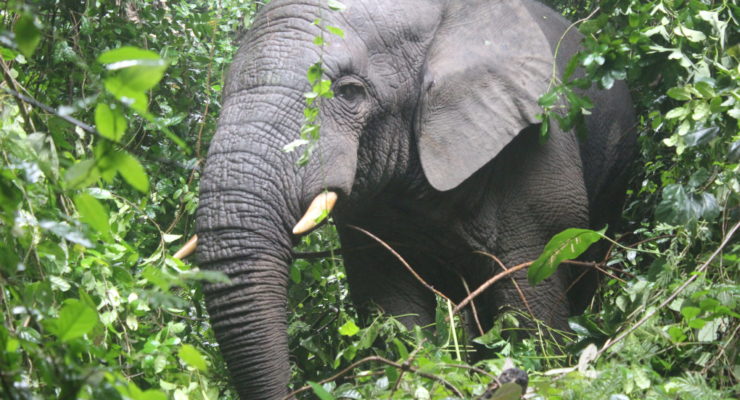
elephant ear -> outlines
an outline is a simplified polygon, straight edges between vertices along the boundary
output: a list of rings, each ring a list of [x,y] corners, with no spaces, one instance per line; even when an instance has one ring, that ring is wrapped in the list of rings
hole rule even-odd
[[[417,112],[416,134],[422,167],[431,185],[439,191],[453,189],[491,160],[521,131],[528,126],[539,122],[535,116],[542,111],[536,100],[546,91],[553,69],[553,56],[549,42],[539,27],[539,21],[520,0],[491,1],[487,0],[450,1],[428,52],[422,90]]]

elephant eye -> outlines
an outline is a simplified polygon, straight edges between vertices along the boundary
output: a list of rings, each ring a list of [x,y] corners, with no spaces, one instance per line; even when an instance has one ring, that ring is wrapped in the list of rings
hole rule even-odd
[[[363,99],[366,95],[365,89],[361,83],[357,82],[347,82],[339,85],[335,92],[338,97],[348,102],[356,102]]]

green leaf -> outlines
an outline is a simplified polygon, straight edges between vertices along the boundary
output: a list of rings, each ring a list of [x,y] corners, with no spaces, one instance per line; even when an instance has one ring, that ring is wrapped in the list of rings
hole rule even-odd
[[[41,38],[41,33],[39,28],[36,23],[34,15],[28,14],[23,14],[17,22],[14,28],[15,40],[18,48],[25,57],[30,58],[40,42]]]
[[[684,136],[684,142],[687,147],[691,147],[708,143],[713,139],[720,133],[720,129],[717,127],[710,127],[706,128],[699,129],[689,133]]]
[[[98,61],[103,64],[111,64],[124,61],[137,60],[157,60],[161,59],[158,53],[148,50],[146,50],[131,46],[125,46],[120,48],[107,51],[103,53],[98,57]]]
[[[193,346],[189,344],[183,344],[178,352],[178,356],[188,365],[195,368],[200,371],[207,371],[207,363],[205,359],[199,351]]]
[[[74,197],[74,202],[77,209],[81,216],[81,220],[103,235],[104,237],[109,238],[110,236],[110,229],[108,212],[102,204],[97,199],[86,193],[80,193]]]
[[[356,325],[354,321],[350,320],[349,320],[339,328],[339,333],[342,335],[351,337],[357,334],[360,330],[360,328]]]
[[[116,164],[117,170],[126,181],[134,188],[143,193],[147,193],[149,190],[149,185],[148,176],[144,168],[138,160],[133,156],[124,152],[119,152],[116,156]]]
[[[95,120],[96,128],[100,134],[109,139],[116,142],[119,142],[125,132],[127,125],[126,119],[123,116],[118,109],[111,109],[106,103],[100,103],[96,106],[95,113]]]
[[[97,180],[100,176],[96,164],[95,160],[89,159],[91,160],[83,160],[67,169],[64,177],[67,188],[73,189],[87,186]]]
[[[139,112],[146,113],[148,106],[148,98],[146,94],[140,91],[133,89],[124,83],[120,76],[116,75],[116,76],[109,77],[104,80],[104,85],[107,91],[124,104]]]
[[[319,81],[323,74],[323,70],[320,62],[312,65],[307,71],[307,77],[309,81],[312,85]]]
[[[315,382],[309,381],[308,382],[308,383],[311,387],[313,391],[320,400],[335,400],[335,397],[324,389],[322,386]]]
[[[703,32],[691,29],[681,25],[674,28],[673,32],[677,35],[685,37],[690,41],[695,42],[699,42],[705,40],[707,36]]]
[[[662,199],[656,208],[656,218],[661,221],[674,225],[684,225],[692,223],[700,219],[712,220],[719,215],[720,209],[716,199],[712,193],[690,193],[681,184],[669,184],[663,188]]]
[[[337,11],[344,11],[347,7],[342,3],[336,0],[328,0],[327,3],[328,7],[332,10]]]
[[[543,95],[538,99],[538,103],[541,107],[545,108],[550,107],[555,104],[559,96],[559,93],[557,89],[554,89],[549,92]]]
[[[345,36],[344,31],[341,29],[337,27],[327,25],[325,28],[331,33],[341,38],[344,38]]]
[[[595,231],[587,229],[570,228],[556,235],[548,242],[539,258],[533,263],[528,272],[528,278],[531,284],[535,285],[553,274],[562,261],[575,259],[588,249],[592,244],[604,237],[605,228],[600,231]]]
[[[666,119],[682,119],[686,117],[689,113],[689,112],[686,108],[682,107],[678,107],[669,111],[665,116]]]
[[[701,309],[697,307],[689,306],[681,308],[681,313],[687,320],[691,320],[695,318],[701,313]]]
[[[53,332],[63,343],[83,336],[91,331],[98,324],[98,315],[96,311],[83,303],[76,299],[69,299],[65,301],[58,318],[53,320]]]
[[[690,92],[684,87],[673,87],[667,91],[667,95],[672,98],[677,100],[684,101],[690,100],[692,97]]]

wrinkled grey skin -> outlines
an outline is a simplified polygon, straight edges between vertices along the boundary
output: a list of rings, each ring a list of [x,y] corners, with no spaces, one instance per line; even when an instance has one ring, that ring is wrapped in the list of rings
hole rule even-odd
[[[352,299],[360,307],[373,303],[389,314],[416,314],[404,320],[406,324],[433,323],[435,296],[412,277],[390,253],[347,225],[361,226],[393,246],[431,284],[458,302],[464,295],[461,277],[474,289],[499,270],[491,258],[474,252],[494,253],[507,267],[535,259],[551,236],[569,227],[602,227],[620,212],[627,164],[634,144],[632,107],[627,89],[621,82],[607,92],[588,92],[596,106],[587,122],[588,140],[580,143],[571,132],[554,131],[547,143],[538,144],[537,98],[547,91],[551,76],[576,51],[581,36],[570,30],[554,60],[554,50],[568,23],[548,8],[528,0],[346,0],[344,13],[320,9],[310,0],[274,0],[261,11],[233,61],[225,87],[223,109],[203,174],[197,222],[199,264],[228,274],[231,283],[205,285],[207,302],[213,328],[242,399],[276,399],[286,395],[290,372],[286,331],[288,267],[295,238],[290,231],[315,196],[327,188],[340,194],[334,214],[340,235]],[[583,279],[567,290],[582,269],[564,269],[536,287],[528,285],[524,271],[514,277],[527,300],[525,305],[511,280],[503,280],[475,301],[485,329],[505,305],[527,311],[555,328],[567,328],[567,316],[583,307],[592,294],[593,280]],[[319,59],[319,48],[311,43],[320,30],[311,23],[318,18],[345,31],[345,39],[330,35],[322,57],[336,97],[321,103],[321,139],[308,166],[295,166],[300,152],[286,153],[281,148],[296,139],[303,120],[304,94],[309,88],[305,71]]]

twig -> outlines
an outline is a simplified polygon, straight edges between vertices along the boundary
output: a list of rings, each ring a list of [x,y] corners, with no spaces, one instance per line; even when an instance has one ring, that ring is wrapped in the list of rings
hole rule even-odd
[[[471,300],[471,306],[473,318],[481,336],[483,336],[485,333],[480,322],[477,311],[474,301]],[[464,277],[458,274],[462,282],[467,295],[469,296],[471,293],[468,285]]]
[[[468,303],[478,296],[496,282],[509,275],[520,270],[527,268],[532,265],[534,261],[530,261],[513,267],[498,274],[491,278],[480,286],[474,292],[469,295],[458,304],[453,310],[453,314],[457,313],[466,306],[468,305]]]
[[[734,234],[740,226],[740,222],[737,222],[727,234],[719,246],[712,254],[707,261],[698,268],[696,270],[689,279],[688,279],[658,306],[654,308],[636,323],[613,340],[607,341],[601,349],[597,352],[596,357],[598,357],[615,344],[622,340],[641,326],[661,309],[665,307],[669,304],[707,269],[710,264],[728,243]]]
[[[491,374],[483,369],[468,365],[460,364],[441,364],[440,367],[453,368],[466,369],[486,376],[492,379],[496,379],[496,376]]]
[[[368,362],[379,362],[402,370],[408,370],[420,376],[440,382],[457,396],[463,398],[464,396],[460,390],[456,388],[453,384],[443,378],[437,376],[429,373],[423,372],[411,366],[404,367],[404,365],[397,363],[379,356],[369,356],[352,364],[333,376],[317,383],[323,384],[337,379],[358,366]],[[288,394],[283,400],[287,400],[298,394],[311,389],[311,386],[307,385]]]
[[[4,91],[14,97],[21,100],[26,103],[41,109],[46,112],[62,119],[90,133],[105,138],[99,134],[97,130],[91,126],[75,118],[68,115],[61,114],[49,106],[9,88],[5,88]]]
[[[411,364],[420,350],[424,347],[423,346],[427,339],[425,337],[417,346],[408,356],[402,365],[401,371],[390,393],[389,398],[393,398],[393,395],[400,385],[402,378],[404,374],[411,366]]]
[[[510,278],[521,299],[525,305],[532,319],[535,320],[536,318],[523,292],[513,276]],[[493,259],[499,266],[502,270],[506,271],[508,270],[500,259],[494,255],[486,252],[480,251],[476,251],[475,253],[487,256]]]
[[[591,267],[608,276],[613,279],[617,280],[625,285],[626,281],[607,271],[603,268],[601,268],[605,265],[600,262],[587,262],[575,260],[567,260],[562,262],[564,263],[574,265],[587,267]]]
[[[10,95],[65,121],[95,136],[100,140],[107,142],[124,151],[131,152],[119,143],[111,140],[98,132],[94,127],[68,115],[62,114],[53,108],[30,97],[8,88],[1,89]],[[143,153],[145,154],[136,154],[139,156],[150,161],[177,167],[181,168],[185,167],[179,163],[166,158],[148,156],[150,155]]]
[[[453,304],[455,304],[449,297],[445,295],[425,281],[395,250],[376,236],[369,232],[363,229],[353,225],[346,225],[349,227],[365,234],[371,238],[379,243],[393,254],[404,266],[421,284],[434,293],[439,296],[449,301]],[[457,305],[456,309],[459,307]]]

